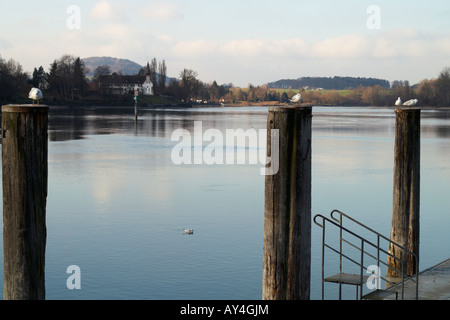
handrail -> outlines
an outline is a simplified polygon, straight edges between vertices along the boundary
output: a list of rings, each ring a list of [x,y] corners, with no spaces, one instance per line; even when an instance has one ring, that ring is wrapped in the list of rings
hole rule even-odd
[[[342,230],[347,232],[362,241],[366,242],[372,246],[373,247],[381,251],[387,255],[388,255],[394,259],[399,261],[402,262],[402,260],[395,256],[391,254],[387,251],[374,244],[348,229],[323,216],[319,214],[314,217],[314,222],[318,225],[322,227],[323,226],[316,222],[316,217],[322,217],[323,220],[325,220],[338,227]],[[350,242],[347,241],[341,237],[341,240],[343,240],[357,249],[360,249],[354,245]],[[337,253],[340,253],[340,255],[345,257],[346,256],[342,254],[342,250],[341,250]],[[392,267],[395,271],[400,273],[401,270],[398,270]],[[372,256],[367,253],[365,254],[367,254],[373,258],[373,256]],[[347,258],[347,259],[351,261],[351,259]],[[414,255],[414,253],[409,253]],[[328,246],[330,249],[332,248]]]
[[[402,290],[401,297],[404,298],[404,289],[406,260],[408,255],[412,255],[415,259],[416,265],[416,299],[418,299],[418,280],[419,272],[417,255],[395,242],[353,218],[338,210],[333,210],[330,214],[330,219],[318,213],[313,219],[314,223],[323,229],[322,240],[322,300],[324,293],[324,271],[325,247],[330,249],[339,255],[339,273],[342,273],[342,257],[359,266],[361,271],[361,281],[363,278],[363,270],[368,268],[364,266],[364,253],[377,261],[377,266],[379,267],[381,263],[397,273],[401,274],[402,284]],[[372,242],[349,229],[343,226],[343,217],[348,219],[369,231],[377,237],[377,244]],[[340,235],[339,238],[339,249],[336,249],[325,242],[325,223],[329,223],[334,226],[339,228]],[[361,251],[361,260],[359,263],[355,260],[347,256],[343,252],[342,241]],[[380,247],[380,238],[395,246],[404,252],[403,258],[401,259]],[[399,270],[394,267],[387,264],[380,259],[380,252],[389,257],[400,262],[403,269]],[[343,231],[361,241],[360,247],[351,242],[343,237]],[[364,243],[377,250],[377,258],[364,249]],[[390,281],[382,277],[379,277],[388,283],[392,284]],[[340,215],[338,220],[334,215],[336,213]],[[341,297],[341,286],[340,284],[339,296]],[[360,295],[362,299],[362,287],[361,285]],[[322,224],[318,222],[319,217],[322,221]]]
[[[345,231],[358,238],[361,240],[363,240],[372,246],[378,249],[378,248],[384,253],[389,255],[393,258],[402,261],[399,258],[391,254],[387,251],[381,248],[380,248],[376,245],[362,237],[348,229],[342,226],[327,218],[320,214],[317,214],[314,218],[314,220],[315,224],[321,227],[323,227],[316,220],[317,217],[322,217],[324,221],[325,220]],[[385,238],[385,240],[387,240],[395,245],[399,246],[400,249],[404,250],[406,254],[415,255],[414,253],[395,243],[395,242]]]
[[[342,217],[340,218],[344,217],[361,226],[378,236],[379,236],[390,243],[398,247],[407,254],[415,255],[414,253],[410,251],[405,247],[393,241],[380,233],[365,225],[355,219],[344,213],[340,211],[335,209],[336,210],[331,211],[330,215],[332,219],[338,222],[342,225],[342,224],[339,220],[334,217],[333,216],[334,213],[338,213]]]
[[[376,235],[378,237],[383,239],[389,243],[397,247],[404,252],[405,256],[409,255],[413,256],[416,263],[416,270],[417,270],[416,274],[418,275],[418,259],[417,255],[409,250],[405,247],[390,239],[380,233],[365,225],[341,211],[334,209],[330,214],[331,218],[338,222],[342,225],[342,216],[357,224]],[[394,259],[402,261],[404,260],[398,259],[388,251],[381,248],[379,248],[380,251]],[[400,273],[400,270],[396,269],[380,260],[378,256],[378,258],[374,258],[378,261],[376,262],[380,262],[389,268],[394,270],[396,272]],[[337,213],[340,215],[340,219],[335,218],[332,214]],[[404,279],[402,276],[402,282]],[[388,282],[393,284],[385,279],[384,279]],[[347,240],[346,242],[350,244]],[[343,238],[342,240],[346,241]]]

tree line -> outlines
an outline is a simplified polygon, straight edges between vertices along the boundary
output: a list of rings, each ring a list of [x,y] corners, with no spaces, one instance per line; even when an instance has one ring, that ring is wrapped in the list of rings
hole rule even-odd
[[[354,89],[340,90],[310,90],[303,88],[295,89],[275,89],[271,88],[267,85],[256,87],[250,84],[247,89],[235,88],[229,88],[223,99],[226,103],[247,102],[268,102],[287,103],[296,93],[302,93],[303,102],[314,105],[321,105],[352,106],[358,105],[365,106],[393,106],[398,97],[405,101],[415,98],[419,100],[419,105],[437,107],[446,106],[450,106],[450,68],[444,68],[440,73],[436,79],[425,79],[415,85],[411,86],[408,81],[393,81],[390,87],[378,85],[364,86],[360,86]]]
[[[450,106],[450,68],[444,68],[440,73],[436,79],[425,79],[415,85],[411,86],[408,81],[393,81],[391,87],[387,89],[378,85],[367,87],[359,87],[353,90],[348,90],[343,92],[335,91],[311,91],[303,92],[303,97],[304,101],[314,104],[339,105],[351,105],[392,106],[399,96],[403,102],[414,98],[419,100],[419,105],[437,107]]]
[[[280,89],[299,88],[309,87],[316,88],[321,88],[327,90],[333,90],[355,89],[361,86],[366,87],[377,85],[387,89],[391,87],[389,81],[380,79],[372,78],[350,77],[342,77],[336,76],[334,77],[303,77],[296,79],[285,79],[272,82],[268,84],[269,88],[282,88]]]
[[[16,101],[21,97],[26,90],[26,85],[29,77],[23,70],[21,65],[13,59],[7,61],[0,57],[0,101],[2,104]]]
[[[450,106],[450,68],[444,68],[436,79],[425,79],[415,85],[411,86],[408,81],[394,81],[387,87],[385,83],[368,86],[360,86],[354,89],[342,90],[309,90],[304,88],[283,90],[272,89],[269,85],[257,86],[249,84],[247,88],[235,88],[232,84],[224,85],[218,85],[216,80],[209,84],[203,83],[197,79],[197,72],[185,68],[180,74],[180,81],[171,83],[167,89],[166,93],[179,98],[184,101],[207,101],[220,102],[228,104],[249,103],[281,104],[289,102],[294,95],[300,92],[304,102],[314,105],[325,105],[348,106],[352,105],[371,106],[392,106],[399,96],[403,102],[416,97],[419,101],[419,105],[436,107],[445,106]]]
[[[94,71],[94,75],[92,79],[88,80],[86,76],[89,72],[81,59],[70,55],[65,55],[60,58],[55,60],[51,65],[48,73],[45,72],[42,66],[34,69],[32,77],[30,81],[33,86],[38,87],[45,90],[49,96],[50,102],[59,103],[65,103],[88,102],[96,93],[103,97],[105,101],[111,101],[114,97],[107,97],[99,91],[98,82],[101,76],[110,75],[114,75],[109,66],[105,65],[98,66]],[[164,60],[158,62],[154,57],[145,67],[141,69],[137,75],[143,77],[148,72],[153,85],[154,94],[161,96],[169,96],[176,100],[184,102],[194,102],[213,101],[217,102],[225,95],[226,91],[225,85],[219,86],[215,80],[212,84],[207,85],[198,79],[198,73],[190,69],[183,69],[179,75],[179,79],[172,79],[167,83],[167,67]],[[130,97],[135,93],[131,91],[121,96],[116,96],[115,99],[123,101],[131,101]]]
[[[420,105],[435,106],[450,106],[450,68],[444,68],[436,79],[425,79],[412,87],[408,81],[393,81],[388,88],[384,85],[360,86],[354,89],[344,90],[308,90],[304,88],[282,90],[270,88],[269,85],[255,86],[249,84],[247,88],[236,88],[231,84],[219,85],[215,80],[211,83],[205,83],[198,79],[198,73],[190,69],[183,69],[179,74],[179,78],[167,82],[167,67],[164,60],[159,62],[154,58],[147,66],[150,72],[150,77],[154,85],[155,95],[168,96],[183,102],[194,103],[224,103],[228,104],[263,103],[287,103],[297,93],[302,93],[304,103],[315,105],[355,105],[392,106],[398,97],[404,101],[414,98],[418,99]],[[93,79],[86,78],[88,71],[80,58],[70,55],[64,55],[51,63],[47,73],[42,66],[34,69],[31,76],[24,72],[21,65],[13,59],[6,61],[0,57],[0,104],[28,101],[28,92],[32,86],[42,88],[47,103],[88,103],[96,93],[95,89],[95,81],[101,75],[112,74],[108,66],[100,66],[95,69]],[[145,75],[147,68],[143,68],[139,71],[139,75]],[[128,95],[125,101],[130,101]],[[133,92],[128,93],[132,96]]]

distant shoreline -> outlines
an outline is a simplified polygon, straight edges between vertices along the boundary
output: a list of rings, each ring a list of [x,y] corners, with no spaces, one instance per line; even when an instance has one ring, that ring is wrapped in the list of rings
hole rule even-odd
[[[221,108],[226,107],[230,108],[251,107],[283,107],[296,106],[293,104],[276,102],[272,101],[251,102],[241,101],[243,102],[227,103],[207,103],[203,104],[199,103],[146,103],[138,103],[136,108],[156,108],[154,109],[163,108],[178,108],[182,109],[199,108]],[[127,108],[134,109],[135,105],[132,103],[128,104],[115,102],[109,103],[88,103],[88,102],[80,104],[61,104],[53,103],[49,104],[44,102],[40,105],[47,106],[51,109],[71,109],[110,108],[112,109],[117,108]],[[416,106],[412,107],[400,106],[396,106],[354,105],[339,105],[317,104],[302,104],[298,106],[325,107],[354,107],[377,108],[402,109],[407,108],[426,110],[450,110],[450,106],[441,106],[437,107],[431,106]],[[9,105],[13,103],[1,104],[4,105]],[[30,103],[22,103],[25,104],[32,104]]]

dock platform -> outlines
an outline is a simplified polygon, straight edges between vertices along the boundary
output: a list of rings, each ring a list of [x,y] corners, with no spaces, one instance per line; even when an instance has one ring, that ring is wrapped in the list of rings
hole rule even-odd
[[[442,262],[419,273],[419,277],[418,300],[450,300],[450,258]],[[409,279],[405,281],[404,296],[404,300],[415,300],[416,296],[416,284],[413,280]],[[398,298],[401,299],[401,283],[389,288],[386,290],[398,292]],[[393,295],[383,300],[391,300],[395,299],[395,295]]]

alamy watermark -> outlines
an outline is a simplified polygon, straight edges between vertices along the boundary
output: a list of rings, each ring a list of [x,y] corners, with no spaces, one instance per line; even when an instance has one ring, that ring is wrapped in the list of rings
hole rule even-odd
[[[71,265],[67,267],[66,273],[70,274],[71,275],[67,278],[66,285],[69,290],[77,289],[81,289],[81,270],[79,266],[75,265]]]
[[[81,10],[79,6],[75,5],[71,5],[66,9],[66,13],[69,15],[66,21],[66,25],[69,30],[74,30],[81,29]]]
[[[278,129],[271,129],[271,154],[269,157],[266,153],[267,129],[262,129],[258,130],[251,128],[246,130],[242,129],[226,129],[225,134],[218,129],[212,128],[203,131],[203,126],[202,121],[194,121],[194,130],[193,134],[186,129],[176,129],[171,136],[171,141],[179,141],[172,150],[171,155],[171,160],[175,165],[179,165],[183,164],[188,165],[205,164],[209,165],[252,164],[259,164],[263,166],[260,171],[261,175],[275,175],[279,169],[279,134]],[[203,142],[210,143],[203,147]]]
[[[381,29],[381,8],[377,5],[371,5],[367,8],[366,12],[369,16],[366,22],[367,28],[370,30],[377,30]]]
[[[369,290],[376,289],[381,289],[381,274],[380,267],[376,265],[372,265],[367,268],[367,273],[371,274],[368,278],[366,285]]]

